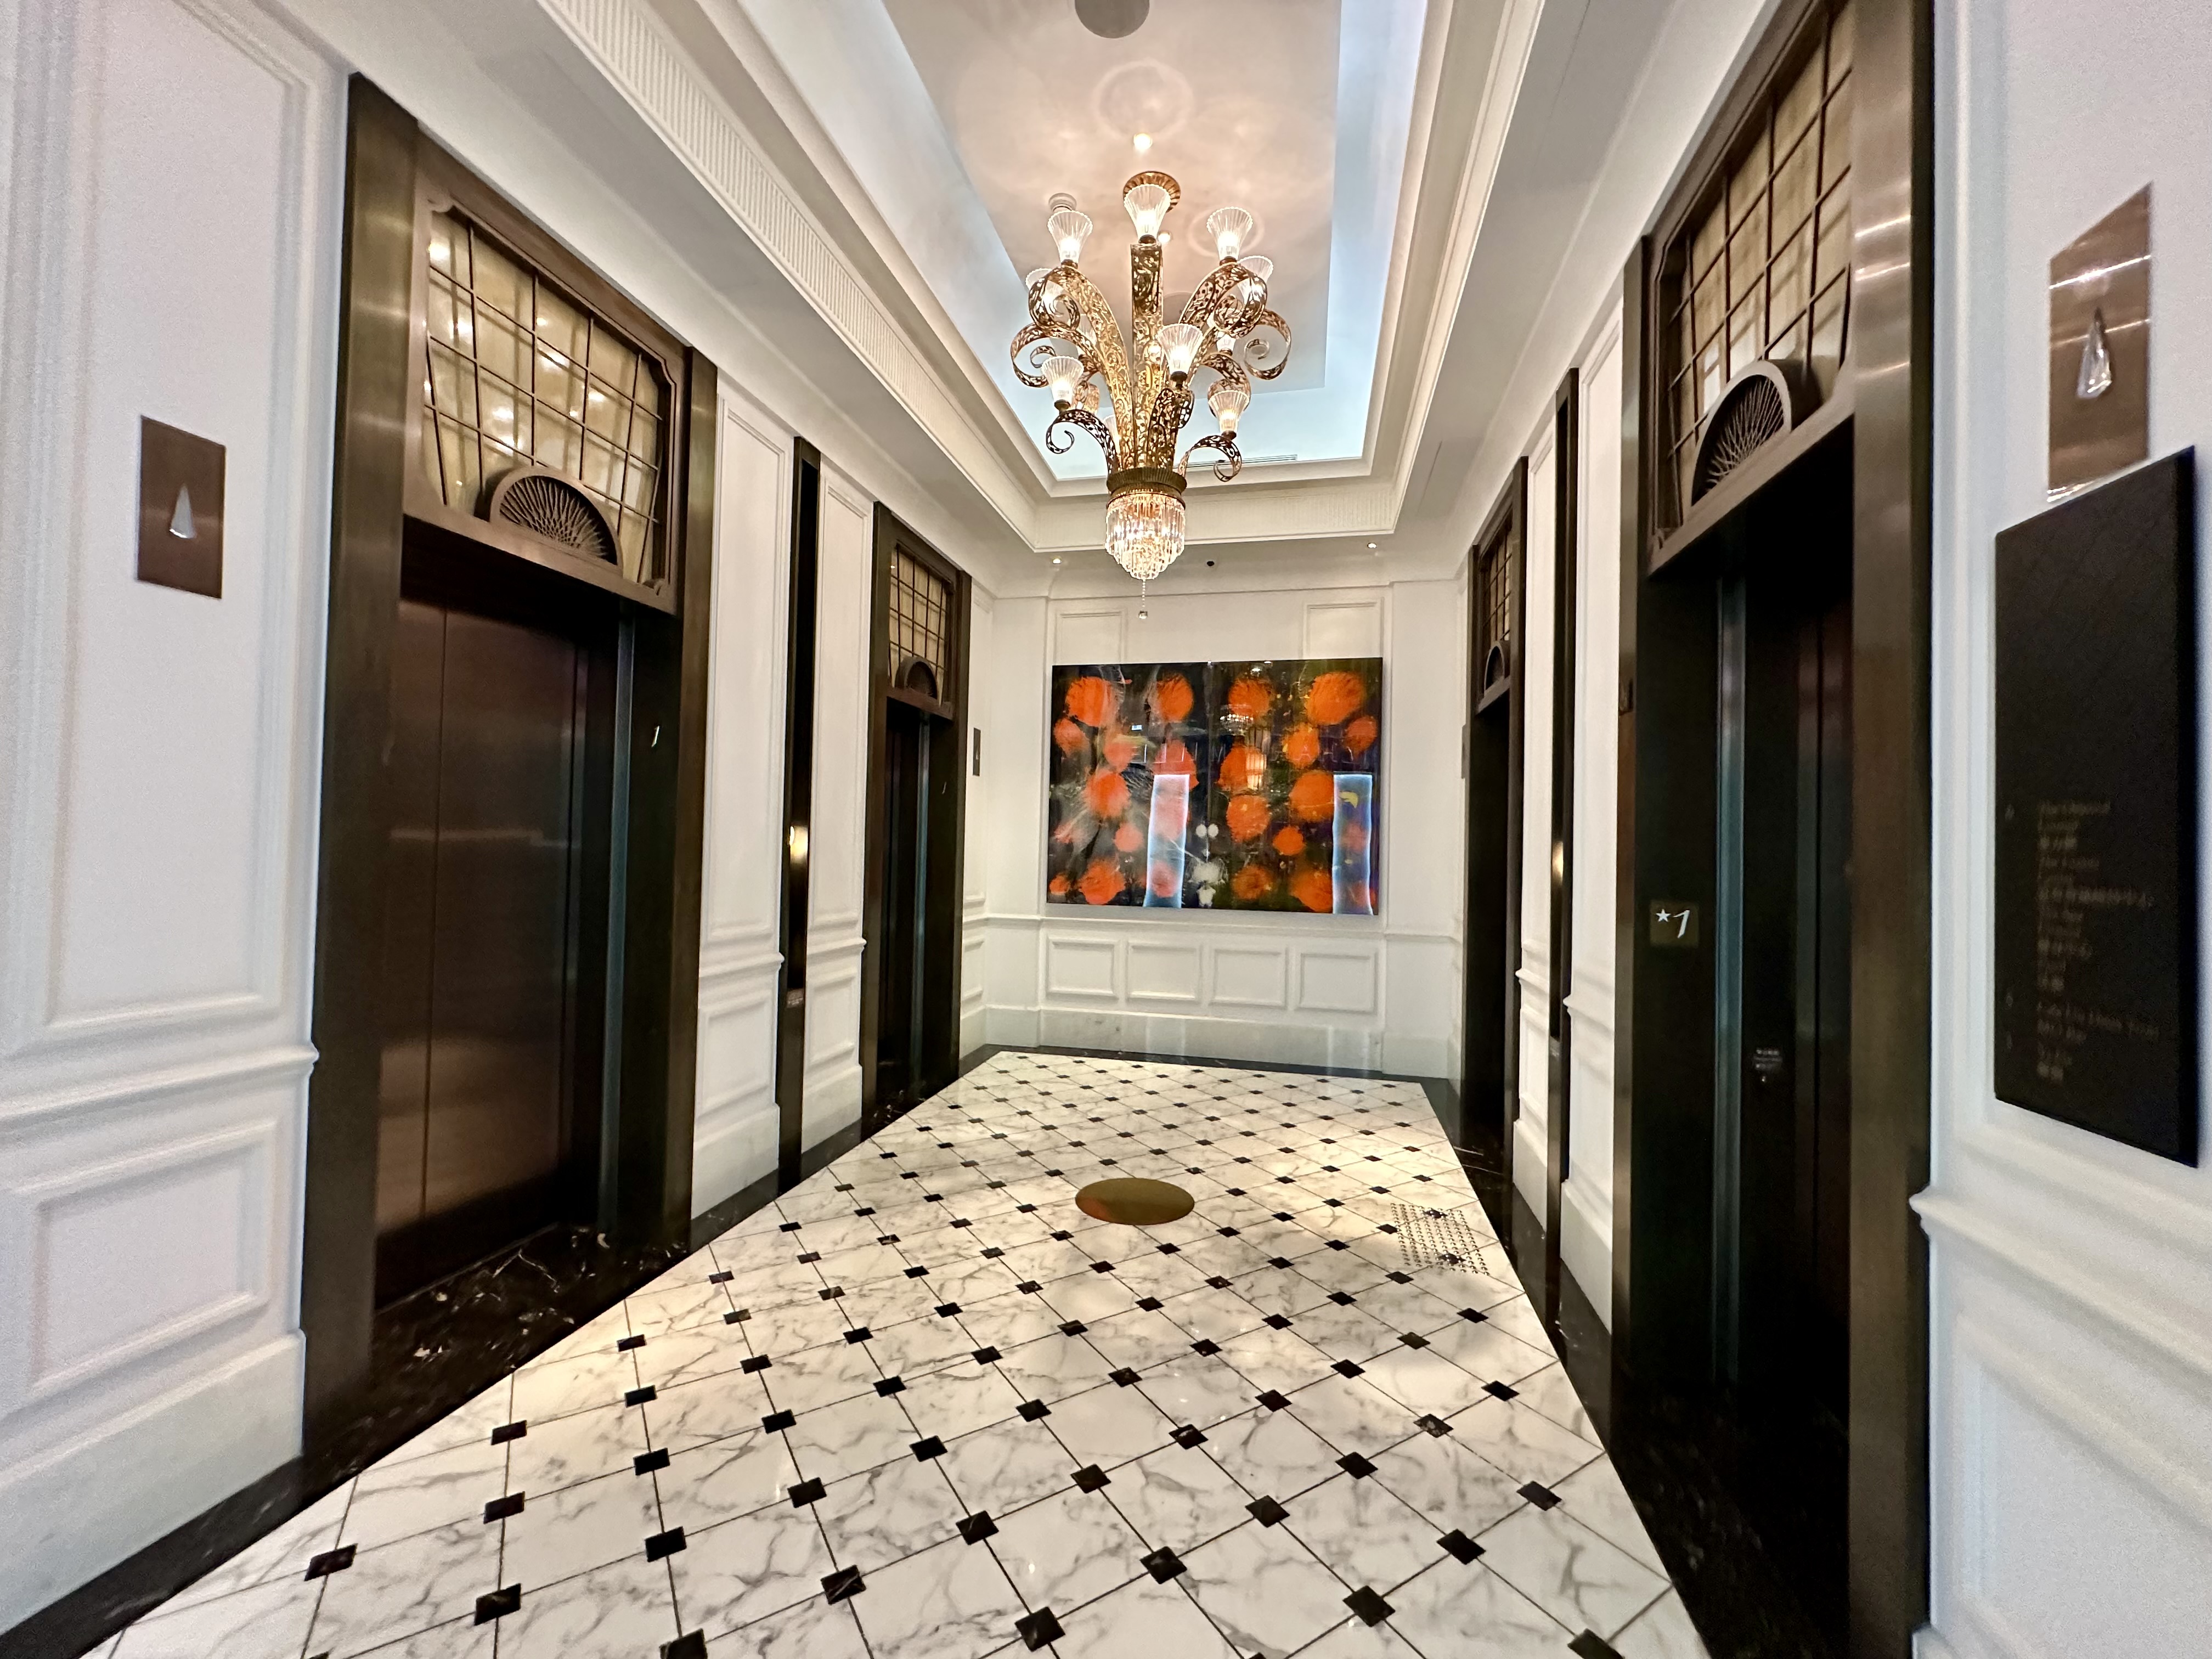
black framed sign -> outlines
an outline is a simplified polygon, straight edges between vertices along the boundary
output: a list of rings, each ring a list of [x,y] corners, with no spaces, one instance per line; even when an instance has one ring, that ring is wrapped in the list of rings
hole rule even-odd
[[[2001,1099],[2161,1156],[2195,1164],[2198,1149],[2195,556],[2193,451],[2183,451],[2067,501],[1996,537],[1995,627],[1995,1091]]]

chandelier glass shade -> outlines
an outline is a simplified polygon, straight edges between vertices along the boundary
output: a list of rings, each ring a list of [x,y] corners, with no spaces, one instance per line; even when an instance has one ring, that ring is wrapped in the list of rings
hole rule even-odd
[[[1255,380],[1273,380],[1287,366],[1291,330],[1267,304],[1272,262],[1243,252],[1255,233],[1254,217],[1242,208],[1218,208],[1205,222],[1219,258],[1175,319],[1163,319],[1160,289],[1163,227],[1181,198],[1177,182],[1164,172],[1135,174],[1124,187],[1124,204],[1138,236],[1131,248],[1130,330],[1126,342],[1119,318],[1078,264],[1093,223],[1066,198],[1056,198],[1048,225],[1061,263],[1031,273],[1028,280],[1029,321],[1011,343],[1014,370],[1026,386],[1050,388],[1057,410],[1044,435],[1050,453],[1066,454],[1080,429],[1099,444],[1108,465],[1107,551],[1133,577],[1147,583],[1172,564],[1185,545],[1184,489],[1191,456],[1211,448],[1218,479],[1232,480],[1243,465],[1236,436]],[[1219,428],[1181,448],[1200,374],[1211,377],[1206,401]]]

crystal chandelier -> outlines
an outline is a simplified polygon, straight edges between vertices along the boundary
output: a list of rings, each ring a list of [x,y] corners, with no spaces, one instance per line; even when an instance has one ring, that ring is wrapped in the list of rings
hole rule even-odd
[[[1077,263],[1093,222],[1067,197],[1056,198],[1048,225],[1061,260],[1028,278],[1029,321],[1011,343],[1015,372],[1026,386],[1051,387],[1057,410],[1043,437],[1050,453],[1066,453],[1079,428],[1098,441],[1109,468],[1105,550],[1132,576],[1146,584],[1180,556],[1185,538],[1184,494],[1188,459],[1200,449],[1216,450],[1215,475],[1225,483],[1242,470],[1236,432],[1251,397],[1251,379],[1273,380],[1286,367],[1291,331],[1267,302],[1272,261],[1243,252],[1255,220],[1239,207],[1218,208],[1205,221],[1219,260],[1194,291],[1178,321],[1161,321],[1162,226],[1180,199],[1180,185],[1167,173],[1147,170],[1127,180],[1122,199],[1138,234],[1131,248],[1132,344],[1125,346],[1117,318]],[[1203,371],[1214,375],[1206,399],[1220,428],[1176,453],[1194,404],[1193,378]]]

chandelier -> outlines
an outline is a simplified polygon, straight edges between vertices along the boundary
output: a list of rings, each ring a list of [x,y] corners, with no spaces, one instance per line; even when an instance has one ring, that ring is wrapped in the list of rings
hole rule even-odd
[[[1273,380],[1287,366],[1289,325],[1267,305],[1272,261],[1242,251],[1255,228],[1252,215],[1239,207],[1218,208],[1205,221],[1219,262],[1196,287],[1178,320],[1162,322],[1160,283],[1164,222],[1180,200],[1179,184],[1167,173],[1146,170],[1127,180],[1122,199],[1138,235],[1130,250],[1132,343],[1125,346],[1115,313],[1077,264],[1093,222],[1066,197],[1055,198],[1048,225],[1061,260],[1028,278],[1029,321],[1011,343],[1015,372],[1026,386],[1051,388],[1057,411],[1043,436],[1050,453],[1066,453],[1080,428],[1100,444],[1109,471],[1105,550],[1128,574],[1146,584],[1179,557],[1185,542],[1184,494],[1188,461],[1200,449],[1216,451],[1215,475],[1224,482],[1236,477],[1243,463],[1235,439],[1255,379]],[[1203,371],[1214,377],[1206,396],[1219,428],[1177,453],[1194,405],[1194,378]]]

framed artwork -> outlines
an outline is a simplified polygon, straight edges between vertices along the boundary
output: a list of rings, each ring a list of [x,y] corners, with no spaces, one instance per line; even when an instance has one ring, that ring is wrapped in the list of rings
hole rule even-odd
[[[1374,915],[1379,902],[1379,777],[1383,712],[1379,658],[1060,666],[1053,676],[1047,872],[1048,902],[1094,906],[1285,911],[1300,914]]]

